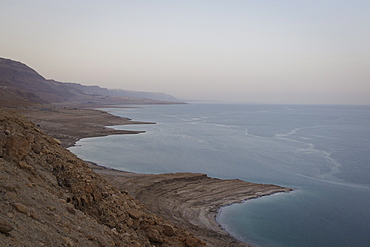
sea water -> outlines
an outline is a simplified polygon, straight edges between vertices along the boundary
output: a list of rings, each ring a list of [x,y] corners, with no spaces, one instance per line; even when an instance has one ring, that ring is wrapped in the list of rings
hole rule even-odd
[[[240,179],[252,182],[274,184],[294,188],[293,192],[276,194],[225,207],[220,210],[218,221],[231,235],[240,240],[260,246],[272,247],[289,246],[370,246],[370,106],[300,105],[204,104],[195,103],[182,105],[153,105],[130,108],[112,108],[104,110],[116,115],[140,121],[157,122],[151,125],[136,125],[114,126],[118,129],[145,130],[145,134],[131,135],[116,135],[105,137],[83,139],[70,149],[80,157],[97,163],[101,165],[123,170],[144,173],[197,172],[205,173],[213,177],[228,179]]]

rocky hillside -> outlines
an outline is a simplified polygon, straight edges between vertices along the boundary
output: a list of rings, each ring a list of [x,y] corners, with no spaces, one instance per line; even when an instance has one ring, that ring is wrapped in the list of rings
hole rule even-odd
[[[41,132],[34,124],[13,112],[0,109],[0,246],[187,246],[191,247],[207,245],[186,231],[150,213],[141,205],[125,193],[119,191],[100,176],[92,171],[85,163],[60,145],[59,141]]]
[[[29,102],[34,103],[70,105],[81,105],[93,106],[93,104],[159,104],[163,103],[176,102],[177,100],[171,96],[163,94],[138,92],[133,92],[122,90],[111,90],[95,86],[84,86],[80,84],[72,83],[64,83],[53,80],[47,80],[33,69],[22,63],[8,59],[0,58],[0,96],[0,106],[14,107],[28,105]]]

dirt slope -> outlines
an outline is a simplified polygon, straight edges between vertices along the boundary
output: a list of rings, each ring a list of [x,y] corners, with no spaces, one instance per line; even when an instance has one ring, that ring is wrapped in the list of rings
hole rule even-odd
[[[41,132],[34,124],[13,112],[0,109],[0,246],[191,246],[204,246],[205,244],[185,230],[165,221],[159,217],[150,213],[141,205],[128,195],[117,190],[99,175],[95,173],[81,160],[60,145],[59,141]]]

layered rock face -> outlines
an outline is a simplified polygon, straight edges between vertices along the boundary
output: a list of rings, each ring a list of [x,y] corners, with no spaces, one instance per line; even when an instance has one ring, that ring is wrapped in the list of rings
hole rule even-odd
[[[165,221],[161,218],[148,212],[144,207],[125,193],[119,191],[100,176],[92,171],[85,163],[60,145],[59,141],[43,133],[32,123],[15,113],[0,109],[0,246],[205,246],[206,244],[183,229]]]
[[[246,200],[260,197],[282,192],[288,192],[293,189],[267,184],[257,184],[235,179],[226,180],[208,177],[206,174],[196,173],[143,174],[124,172],[98,166],[90,163],[90,167],[97,173],[101,175],[117,188],[123,191],[128,191],[128,194],[141,202],[152,212],[165,218],[177,225],[184,227],[212,246],[245,247],[250,245],[240,242],[229,236],[220,226],[216,220],[217,213],[221,207]]]

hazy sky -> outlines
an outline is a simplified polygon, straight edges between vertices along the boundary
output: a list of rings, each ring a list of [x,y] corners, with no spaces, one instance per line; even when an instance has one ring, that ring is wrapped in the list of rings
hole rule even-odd
[[[145,91],[161,91],[182,99],[194,99],[265,103],[370,104],[370,0],[319,0],[315,1],[299,0],[161,0],[153,1],[127,0],[65,0],[61,1],[45,0],[0,0],[0,57],[10,58],[25,63],[47,78],[67,82],[77,82],[87,85],[99,85],[103,87]]]

